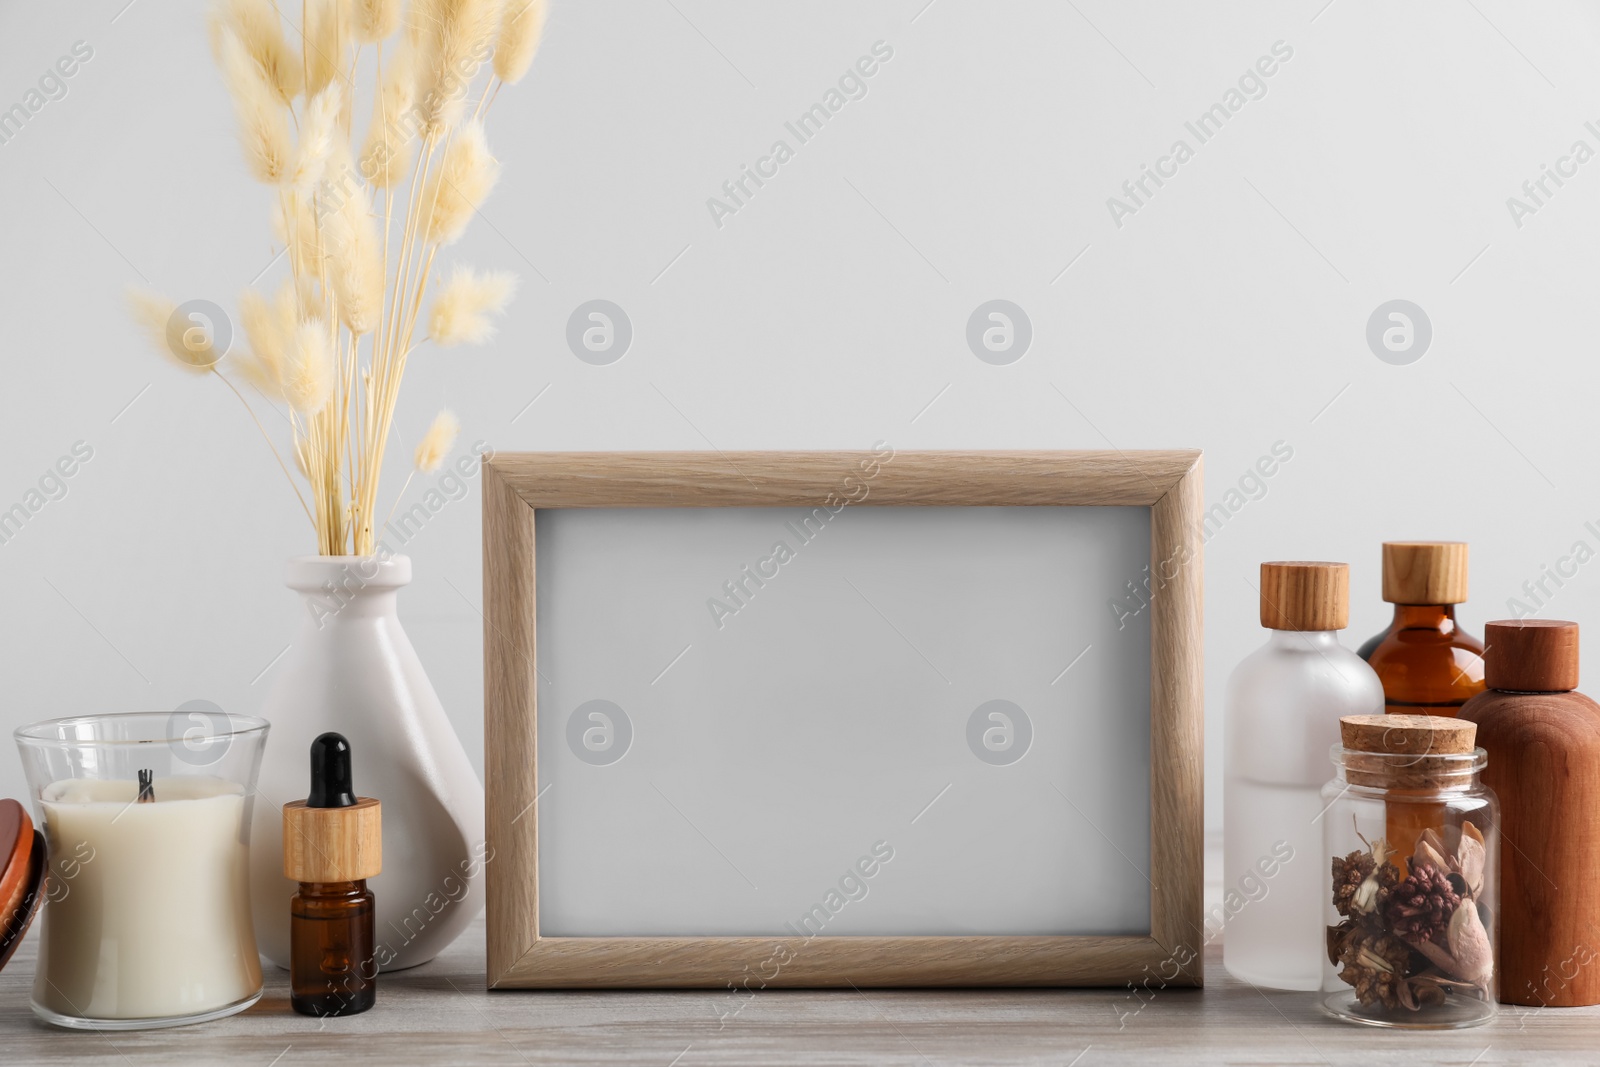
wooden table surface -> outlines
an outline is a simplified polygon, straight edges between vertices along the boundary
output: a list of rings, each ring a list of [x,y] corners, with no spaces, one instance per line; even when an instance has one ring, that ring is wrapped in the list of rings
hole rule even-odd
[[[1307,994],[1259,992],[1225,975],[1217,945],[1208,950],[1205,990],[1159,991],[1143,1003],[1119,991],[761,992],[744,1004],[713,992],[629,993],[486,993],[482,920],[430,965],[383,979],[377,1008],[353,1019],[317,1021],[290,1013],[284,973],[270,971],[264,999],[245,1014],[201,1026],[121,1034],[69,1033],[36,1021],[27,1004],[33,969],[33,949],[25,947],[0,976],[0,1064],[213,1065],[240,1067],[345,1064],[619,1064],[659,1067],[713,1064],[1054,1064],[1058,1065],[1259,1064],[1593,1064],[1600,1061],[1600,1009],[1549,1010],[1520,1017],[1508,1008],[1492,1026],[1453,1033],[1399,1033],[1341,1024],[1320,1016]]]
[[[1221,966],[1220,942],[1207,947],[1204,990],[1164,990],[1137,1000],[1129,990],[758,992],[744,1002],[718,992],[485,992],[484,931],[481,917],[454,946],[429,965],[382,979],[376,1008],[345,1020],[314,1020],[290,1012],[285,973],[269,969],[265,996],[251,1011],[219,1022],[183,1028],[116,1034],[80,1033],[52,1028],[36,1020],[27,1004],[36,955],[33,934],[0,976],[0,1065],[76,1064],[253,1067],[346,1064],[610,1064],[660,1067],[781,1063],[838,1065],[933,1064],[1167,1065],[1217,1064],[1400,1065],[1600,1064],[1600,1009],[1505,1009],[1491,1026],[1451,1033],[1395,1032],[1340,1023],[1320,1015],[1310,994],[1259,991],[1228,976]]]

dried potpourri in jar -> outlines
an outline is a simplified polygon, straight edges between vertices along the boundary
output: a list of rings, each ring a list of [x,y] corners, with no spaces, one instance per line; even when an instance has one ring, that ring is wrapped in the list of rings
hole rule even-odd
[[[1474,745],[1474,724],[1432,716],[1350,716],[1341,720],[1342,744],[1332,750],[1337,774],[1324,790],[1324,841],[1331,856],[1331,894],[1322,1006],[1337,1017],[1374,1025],[1430,1029],[1469,1026],[1487,1022],[1495,1013],[1495,902],[1497,885],[1498,813],[1495,799],[1478,778],[1487,758]],[[1383,835],[1386,826],[1427,826],[1402,855]],[[1395,806],[1404,806],[1405,820],[1394,820]]]

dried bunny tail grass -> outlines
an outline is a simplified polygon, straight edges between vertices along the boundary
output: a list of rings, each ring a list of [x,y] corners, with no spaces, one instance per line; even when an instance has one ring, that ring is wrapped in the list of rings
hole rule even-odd
[[[435,137],[459,124],[465,109],[469,88],[481,65],[491,54],[494,37],[499,26],[500,0],[428,0],[416,4],[411,30],[419,47],[418,96],[425,134]]]
[[[447,409],[439,412],[416,448],[414,462],[416,469],[425,473],[438,469],[454,443],[460,428],[459,419]]]
[[[130,288],[126,294],[129,311],[159,349],[167,352],[167,326],[176,311],[176,304],[158,293],[140,288]]]
[[[223,63],[222,41],[225,29],[232,29],[281,102],[287,106],[301,92],[303,81],[301,59],[285,40],[280,19],[273,0],[224,0],[212,9],[207,23],[213,53],[219,65]]]
[[[499,165],[489,151],[482,121],[473,121],[462,128],[448,144],[442,164],[424,189],[422,204],[427,212],[425,238],[431,244],[450,244],[461,236],[474,213],[487,197],[499,177]]]
[[[311,447],[309,441],[303,436],[296,434],[293,441],[293,456],[296,468],[308,481],[312,481],[310,457]]]
[[[404,29],[403,44],[414,47],[420,47],[441,21],[438,9],[440,0],[411,0],[403,19]]]
[[[269,400],[282,399],[283,385],[281,378],[275,377],[276,369],[268,366],[258,353],[252,351],[236,357],[235,368],[248,384]]]
[[[234,102],[245,160],[252,176],[263,183],[275,184],[283,179],[292,153],[288,121],[288,110],[236,32],[225,26],[219,33],[219,60],[224,78]]]
[[[286,352],[289,340],[293,337],[301,318],[300,305],[291,279],[285,279],[281,284],[271,306],[273,318],[277,325],[278,335],[283,338]]]
[[[331,334],[327,323],[319,317],[302,320],[295,330],[284,374],[284,398],[294,410],[303,415],[314,415],[324,408],[331,397],[334,383],[334,365]]]
[[[517,284],[516,276],[507,272],[486,272],[479,274],[466,267],[458,267],[435,299],[429,319],[429,337],[437,344],[447,347],[464,343],[481,344],[493,337],[494,327],[489,315],[501,313],[514,294]]]
[[[152,291],[135,288],[127,291],[130,312],[145,330],[152,343],[165,355],[183,369],[196,373],[206,373],[214,368],[223,355],[215,350],[213,331],[210,324],[188,323],[177,317],[177,306],[170,300]]]
[[[241,294],[240,305],[241,324],[249,349],[249,357],[240,361],[239,368],[246,380],[265,396],[273,400],[288,400],[288,382],[301,321],[298,301],[292,280],[285,279],[270,303],[258,290],[248,289]]]
[[[295,190],[280,197],[273,203],[272,220],[274,235],[289,251],[295,272],[319,278],[322,272],[323,251],[321,247],[314,203],[309,190]]]
[[[309,188],[322,180],[334,139],[337,134],[343,101],[343,91],[337,82],[326,86],[308,103],[293,161],[286,178],[287,182],[301,189]]]
[[[249,357],[240,361],[239,370],[251,385],[268,397],[282,396],[286,348],[286,342],[273,309],[259,291],[252,288],[241,293],[239,308],[242,328],[249,346]]]
[[[539,47],[548,10],[546,0],[506,0],[493,57],[493,68],[496,75],[506,84],[515,84],[526,74]]]
[[[391,189],[403,180],[411,154],[415,131],[413,111],[417,86],[415,50],[403,45],[384,73],[383,84],[374,100],[374,115],[360,156],[361,175],[375,188]]]
[[[306,91],[308,96],[315,95],[337,79],[343,79],[351,33],[349,22],[348,0],[307,0],[305,35]]]
[[[371,332],[377,324],[384,304],[386,277],[383,249],[376,219],[372,215],[369,195],[363,187],[356,187],[345,193],[337,209],[326,221],[330,269],[328,273],[340,320],[353,333],[359,335]]]
[[[437,62],[437,72],[448,71],[451,63],[464,60],[467,64],[456,69],[457,76],[471,78],[469,73],[489,57],[493,40],[500,23],[502,0],[415,0],[408,25],[408,38],[424,47],[426,54]]]
[[[365,44],[375,43],[389,36],[399,24],[402,7],[400,0],[354,0],[352,7],[352,29],[357,40]]]
[[[274,204],[272,218],[275,235],[288,249],[292,266],[292,276],[298,284],[299,300],[307,307],[320,307],[324,300],[322,283],[326,272],[326,241],[311,192],[307,190],[287,190]]]

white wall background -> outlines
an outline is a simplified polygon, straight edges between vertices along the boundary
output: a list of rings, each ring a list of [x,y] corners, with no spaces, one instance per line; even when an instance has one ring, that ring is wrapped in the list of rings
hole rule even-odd
[[[722,0],[569,0],[556,6],[533,75],[496,102],[490,132],[507,174],[459,257],[522,274],[525,289],[491,348],[415,356],[398,423],[403,455],[441,403],[462,416],[464,436],[508,449],[899,447],[991,448],[1203,447],[1212,503],[1282,440],[1294,454],[1209,542],[1207,557],[1208,824],[1220,824],[1220,690],[1231,665],[1262,640],[1251,583],[1263,558],[1336,558],[1353,562],[1352,644],[1382,626],[1377,545],[1385,537],[1471,540],[1474,598],[1462,615],[1474,630],[1581,539],[1600,549],[1593,457],[1600,161],[1589,162],[1518,228],[1505,201],[1581,139],[1600,150],[1596,11],[1576,3],[1445,2],[1145,3],[941,0],[787,3]],[[218,382],[188,379],[149,351],[121,311],[130,282],[228,305],[273,257],[264,192],[244,176],[224,95],[205,46],[198,1],[26,4],[0,5],[0,110],[18,101],[80,40],[94,55],[0,152],[1,509],[19,501],[80,440],[94,456],[0,551],[0,727],[76,712],[171,708],[192,697],[255,711],[298,610],[281,583],[281,560],[313,548],[304,520],[255,430]],[[402,615],[470,752],[482,759],[477,489],[406,546],[417,566]],[[881,39],[894,58],[745,208],[716,227],[705,203]],[[576,360],[563,339],[572,309],[601,296],[626,308],[636,335],[624,359],[602,368]],[[1033,322],[1032,348],[1009,367],[979,362],[963,336],[972,309],[993,297],[1016,301]],[[1376,306],[1399,297],[1425,308],[1435,337],[1421,361],[1393,367],[1368,350],[1364,326]],[[1294,54],[1208,144],[1184,130],[1278,40]],[[1138,213],[1115,226],[1105,201],[1182,136],[1198,151]],[[1594,619],[1600,564],[1580,569],[1541,614]],[[0,756],[0,795],[24,793],[17,760]]]

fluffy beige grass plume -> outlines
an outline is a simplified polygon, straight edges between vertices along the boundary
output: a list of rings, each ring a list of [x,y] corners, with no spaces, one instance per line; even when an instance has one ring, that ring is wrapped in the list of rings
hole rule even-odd
[[[370,555],[376,548],[379,485],[408,362],[420,347],[486,343],[516,289],[511,273],[458,267],[443,286],[431,285],[437,252],[460,239],[497,182],[501,168],[490,151],[484,123],[501,87],[524,78],[538,48],[547,12],[541,0],[216,0],[206,21],[210,46],[232,104],[245,169],[263,190],[279,254],[239,298],[236,353],[217,351],[213,325],[181,318],[173,301],[147,291],[129,293],[132,316],[162,356],[193,374],[213,374],[236,395],[267,442],[314,530],[318,553]],[[436,416],[414,454],[414,472],[436,470],[454,444],[460,422],[448,410]],[[288,448],[280,450],[272,438],[287,425]],[[258,408],[277,407],[264,422]]]
[[[494,326],[490,316],[501,313],[515,292],[517,280],[510,272],[476,272],[467,267],[458,266],[450,279],[442,288],[435,300],[430,314],[428,338],[444,348],[466,343],[483,344],[494,336]]]

